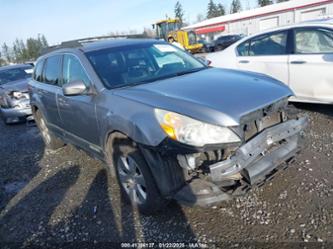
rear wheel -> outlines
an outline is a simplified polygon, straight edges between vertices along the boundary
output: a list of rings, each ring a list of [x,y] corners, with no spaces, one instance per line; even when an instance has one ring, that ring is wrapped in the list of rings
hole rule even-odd
[[[125,201],[139,208],[139,211],[145,214],[151,214],[156,212],[165,207],[167,203],[160,194],[146,161],[137,147],[132,141],[127,138],[120,139],[116,139],[113,145],[113,164],[116,170],[117,179],[124,197]]]
[[[43,140],[45,144],[46,149],[55,150],[60,148],[64,146],[64,144],[60,139],[56,137],[51,133],[46,125],[45,119],[44,118],[39,110],[38,109],[35,113],[35,120],[38,127],[41,133]]]

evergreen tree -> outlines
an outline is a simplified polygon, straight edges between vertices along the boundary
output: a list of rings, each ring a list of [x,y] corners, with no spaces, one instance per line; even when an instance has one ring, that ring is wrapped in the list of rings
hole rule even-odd
[[[38,40],[40,40],[42,47],[45,48],[49,46],[45,36],[43,35],[38,35]]]
[[[214,0],[210,0],[208,4],[207,15],[207,19],[213,18],[217,16],[218,9],[216,4],[212,1]]]
[[[174,13],[175,13],[175,17],[179,19],[182,27],[184,14],[183,8],[180,2],[178,0],[175,6]]]
[[[241,9],[241,5],[240,0],[233,0],[231,4],[230,11],[231,15],[232,13],[236,13],[240,12],[242,8]]]
[[[38,37],[36,38],[28,38],[24,43],[24,41],[20,39],[16,39],[10,49],[5,42],[1,47],[2,49],[3,56],[7,63],[13,62],[20,63],[22,63],[31,60],[35,60],[39,56],[41,52],[44,48],[48,47],[48,43],[44,35],[38,35]]]
[[[273,4],[273,1],[271,0],[258,0],[258,4],[261,8],[262,7]]]
[[[218,16],[222,16],[225,15],[225,10],[224,6],[220,3],[217,5],[218,15]]]

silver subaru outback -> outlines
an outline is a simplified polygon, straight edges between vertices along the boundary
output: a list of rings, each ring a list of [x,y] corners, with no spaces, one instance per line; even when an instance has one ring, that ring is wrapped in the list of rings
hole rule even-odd
[[[300,149],[302,134],[307,122],[307,118],[287,113],[288,98],[294,94],[284,83],[260,74],[231,70],[212,68],[193,56],[165,42],[153,40],[129,40],[125,39],[84,43],[56,48],[38,59],[31,83],[31,103],[34,116],[47,148],[56,149],[69,143],[81,148],[94,157],[104,161],[111,174],[117,177],[121,190],[128,201],[144,213],[151,213],[161,209],[172,199],[184,204],[205,206],[215,204],[246,192],[254,186],[260,185],[271,178],[280,169],[287,165]]]

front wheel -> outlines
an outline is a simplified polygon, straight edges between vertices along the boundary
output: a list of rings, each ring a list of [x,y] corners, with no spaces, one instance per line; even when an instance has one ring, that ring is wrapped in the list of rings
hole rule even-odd
[[[113,145],[113,164],[116,169],[117,178],[123,195],[126,201],[134,206],[138,207],[139,211],[145,214],[153,214],[165,207],[167,203],[165,199],[163,199],[158,190],[155,181],[145,160],[138,148],[129,139],[125,138],[115,142]]]

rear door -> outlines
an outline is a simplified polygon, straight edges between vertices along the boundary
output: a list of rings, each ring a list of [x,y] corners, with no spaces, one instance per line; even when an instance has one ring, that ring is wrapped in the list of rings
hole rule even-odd
[[[43,72],[38,82],[41,82],[36,90],[40,100],[43,106],[44,111],[43,115],[45,116],[49,129],[55,132],[60,132],[59,127],[61,126],[61,122],[57,106],[57,100],[56,98],[57,94],[61,93],[62,89],[58,86],[61,79],[61,62],[62,58],[61,55],[54,55],[47,58],[44,65]]]
[[[237,60],[237,65],[239,69],[261,73],[268,75],[281,81],[287,84],[289,83],[288,74],[289,76],[288,68],[289,40],[288,42],[289,33],[288,29],[283,31],[273,32],[258,36],[248,40],[240,44],[237,48],[238,55]]]
[[[333,103],[333,30],[319,27],[307,27],[303,28],[294,28],[294,53],[289,57],[290,77],[290,86],[294,91],[298,100],[314,102],[321,101],[331,103]]]
[[[66,130],[68,136],[80,146],[92,150],[100,152],[96,145],[99,144],[98,129],[95,111],[95,95],[89,95],[85,94],[74,96],[65,96],[62,92],[58,96],[58,107],[64,130]],[[88,88],[92,87],[91,82],[80,61],[74,54],[64,54],[63,61],[63,84],[78,80],[83,81]]]

